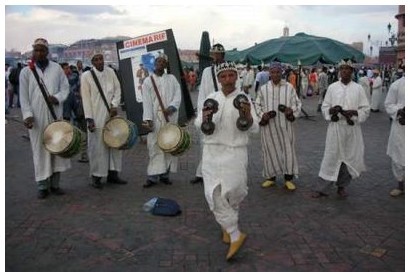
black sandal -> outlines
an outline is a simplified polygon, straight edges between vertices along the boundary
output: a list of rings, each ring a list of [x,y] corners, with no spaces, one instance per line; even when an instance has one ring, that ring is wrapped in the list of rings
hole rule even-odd
[[[322,192],[318,191],[313,191],[311,195],[312,198],[315,198],[326,197],[329,195]]]

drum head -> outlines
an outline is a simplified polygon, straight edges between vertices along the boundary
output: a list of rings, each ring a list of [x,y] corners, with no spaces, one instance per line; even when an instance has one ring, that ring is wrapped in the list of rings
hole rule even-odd
[[[67,122],[63,121],[58,121],[52,123],[47,126],[43,133],[43,142],[47,150],[53,154],[58,154],[64,152],[70,145],[72,141],[74,134],[74,130],[71,124]]]
[[[113,118],[106,122],[105,126],[103,130],[103,139],[106,144],[110,147],[115,148],[119,148],[127,143],[128,138],[130,133],[130,130],[128,124],[126,120],[118,117],[119,118]]]
[[[176,149],[182,138],[182,131],[179,126],[176,125],[171,123],[168,123],[159,130],[158,136],[157,138],[158,142],[158,146],[165,152],[171,152]]]

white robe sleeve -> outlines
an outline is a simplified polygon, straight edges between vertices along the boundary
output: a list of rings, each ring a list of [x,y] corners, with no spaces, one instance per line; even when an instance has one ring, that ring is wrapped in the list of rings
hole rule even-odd
[[[57,92],[52,95],[58,100],[59,104],[63,104],[63,103],[66,99],[68,96],[70,91],[69,89],[69,85],[68,80],[61,67],[59,67],[59,73],[58,71],[59,76],[57,88],[58,88]]]
[[[357,121],[360,123],[366,121],[369,116],[370,112],[370,105],[368,99],[364,90],[362,86],[358,85],[357,84],[358,91],[359,89],[358,102],[358,108],[357,110],[358,114]]]
[[[403,108],[403,104],[398,101],[398,89],[399,81],[395,81],[390,87],[387,94],[385,101],[385,107],[386,111],[393,120],[396,120],[397,116],[397,111],[402,108]]]
[[[169,76],[172,89],[173,93],[172,98],[168,106],[174,106],[178,111],[181,103],[181,89],[180,85],[176,79],[174,75],[167,75]]]
[[[146,78],[143,83],[142,88],[143,109],[143,120],[152,120],[154,119],[153,108],[153,101],[150,93],[154,93],[151,78]]]
[[[91,85],[90,83],[91,73],[92,72],[88,71],[84,73],[83,73],[81,77],[81,94],[83,107],[85,119],[86,118],[94,119],[94,116],[92,108],[91,93]]]
[[[21,110],[23,118],[23,120],[29,117],[33,117],[33,113],[32,108],[30,103],[29,90],[30,78],[30,74],[33,74],[29,68],[30,67],[27,67],[22,69],[19,80],[19,94],[20,98]]]

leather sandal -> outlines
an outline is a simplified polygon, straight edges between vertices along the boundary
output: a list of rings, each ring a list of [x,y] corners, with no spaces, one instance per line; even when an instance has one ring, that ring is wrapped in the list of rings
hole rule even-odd
[[[312,198],[317,198],[326,197],[329,195],[322,192],[318,191],[313,191],[311,195]]]

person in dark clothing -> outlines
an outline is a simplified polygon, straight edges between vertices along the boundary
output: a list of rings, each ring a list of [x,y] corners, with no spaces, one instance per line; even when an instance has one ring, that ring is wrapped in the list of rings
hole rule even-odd
[[[12,90],[10,90],[9,99],[9,103],[8,107],[11,108],[13,107],[14,99],[14,94],[16,95],[17,99],[17,107],[21,108],[20,107],[19,90],[19,81],[20,73],[22,69],[22,65],[19,61],[19,63],[17,63],[17,67],[13,69],[12,70],[9,76],[9,81],[12,86]]]

